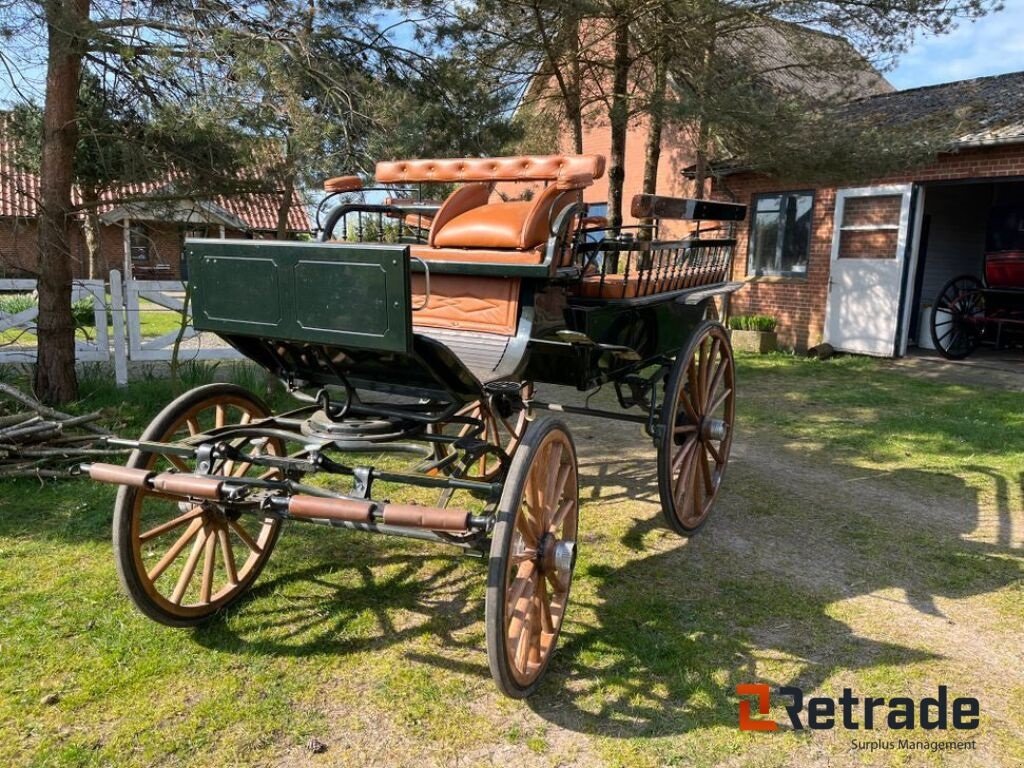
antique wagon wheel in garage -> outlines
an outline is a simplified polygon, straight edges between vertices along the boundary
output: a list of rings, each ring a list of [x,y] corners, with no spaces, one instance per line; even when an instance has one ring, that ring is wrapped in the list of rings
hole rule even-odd
[[[985,316],[985,300],[981,282],[972,275],[961,275],[950,280],[941,289],[933,305],[930,332],[935,349],[946,359],[964,359],[981,344],[981,325],[977,322]]]
[[[658,482],[662,506],[668,525],[680,535],[691,535],[704,524],[713,506],[729,460],[735,422],[735,365],[731,345],[724,327],[717,322],[705,321],[692,333],[686,346],[679,355],[668,377],[661,421],[662,431],[658,445]]]
[[[124,587],[141,611],[154,620],[173,626],[187,626],[200,623],[239,599],[255,580],[269,558],[279,534],[281,520],[250,510],[250,515],[210,502],[194,502],[142,488],[121,486],[115,503],[113,534],[117,570]],[[231,384],[215,384],[192,390],[167,405],[148,426],[140,440],[174,444],[212,428],[246,424],[271,415],[268,407],[248,391]],[[193,473],[196,461],[172,455],[136,451],[131,454],[127,467],[135,469]],[[276,476],[276,470],[257,468],[251,464],[223,461],[209,468],[209,473],[241,478]],[[280,440],[238,438],[231,442],[256,454],[283,455]]]
[[[490,552],[490,565],[486,598],[486,627],[488,658],[493,678],[504,693],[517,699],[529,695],[538,683],[549,662],[558,639],[568,599],[576,558],[579,496],[575,446],[564,423],[547,416],[530,423],[512,463],[501,500]]]

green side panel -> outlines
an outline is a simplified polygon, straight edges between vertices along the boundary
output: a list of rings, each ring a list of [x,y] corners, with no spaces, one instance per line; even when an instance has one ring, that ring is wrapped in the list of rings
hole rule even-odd
[[[346,348],[408,353],[411,348],[411,313],[408,248],[403,246],[239,240],[188,240],[186,246],[192,292],[194,326],[201,331],[323,344]]]

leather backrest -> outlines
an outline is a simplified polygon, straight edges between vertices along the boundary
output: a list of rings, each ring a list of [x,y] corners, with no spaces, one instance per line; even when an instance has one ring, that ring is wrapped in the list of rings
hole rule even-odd
[[[383,161],[376,164],[376,179],[378,183],[426,183],[522,181],[557,181],[560,177],[587,176],[596,179],[603,175],[605,167],[604,155],[530,155],[492,158],[427,159]]]
[[[453,218],[472,209],[486,204],[491,192],[491,185],[481,183],[479,184],[468,184],[457,189],[451,193],[434,217],[428,240],[429,246],[435,246],[435,235]]]
[[[496,202],[470,208],[450,218],[436,221],[431,233],[430,244],[439,247],[501,249],[517,249],[522,250],[535,248],[546,242],[550,233],[553,207],[559,199],[567,198],[572,195],[552,184],[540,192],[533,200],[520,202]]]

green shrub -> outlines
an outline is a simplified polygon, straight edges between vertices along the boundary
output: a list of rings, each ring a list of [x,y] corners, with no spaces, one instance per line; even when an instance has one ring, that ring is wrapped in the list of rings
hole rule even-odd
[[[0,295],[0,311],[13,315],[37,306],[37,299],[29,293]],[[72,312],[75,326],[80,328],[95,327],[95,315],[91,298],[84,298],[72,303]]]
[[[741,315],[729,317],[729,326],[734,330],[766,332],[774,332],[778,324],[776,318],[766,315]]]
[[[95,327],[95,315],[93,305],[93,300],[89,298],[84,298],[77,301],[72,304],[72,312],[74,319],[75,326],[80,328],[91,327]]]
[[[21,293],[23,294],[8,294],[0,295],[0,311],[9,314],[16,314],[36,306],[36,300],[29,294]]]

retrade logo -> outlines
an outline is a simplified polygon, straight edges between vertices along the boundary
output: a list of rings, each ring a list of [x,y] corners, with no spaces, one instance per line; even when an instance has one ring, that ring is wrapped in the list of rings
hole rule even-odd
[[[820,697],[806,698],[802,689],[794,686],[781,686],[774,693],[781,698],[793,729],[829,730],[838,727],[847,730],[871,730],[883,725],[893,731],[922,729],[927,730],[972,730],[978,728],[980,716],[980,701],[973,697],[957,697],[950,702],[947,687],[940,684],[936,696],[925,697],[917,701],[908,697],[861,697],[853,695],[852,689],[844,688],[840,698]],[[777,721],[753,716],[753,708],[756,701],[757,715],[764,716],[770,713],[772,691],[767,684],[737,684],[736,692],[741,698],[739,702],[739,729],[745,731],[777,731],[781,725]]]
[[[751,714],[752,701],[741,699],[739,703],[739,729],[746,731],[774,731],[778,729],[778,723],[771,720],[754,719]],[[758,704],[758,714],[767,715],[770,710],[770,687],[766,684],[754,684],[748,683],[737,685],[736,691],[739,696],[755,696]]]

